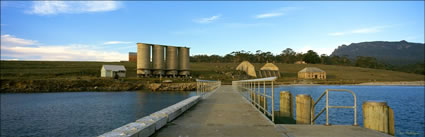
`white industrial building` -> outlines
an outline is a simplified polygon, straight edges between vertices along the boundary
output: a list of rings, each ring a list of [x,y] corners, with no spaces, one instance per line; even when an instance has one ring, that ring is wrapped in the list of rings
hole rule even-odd
[[[113,78],[117,76],[118,77],[126,77],[126,70],[124,66],[122,65],[103,65],[101,69],[101,77],[111,77]]]

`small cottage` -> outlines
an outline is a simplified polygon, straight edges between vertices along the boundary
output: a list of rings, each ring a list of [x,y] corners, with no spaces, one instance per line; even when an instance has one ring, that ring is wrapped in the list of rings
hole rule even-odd
[[[298,78],[305,79],[316,79],[325,80],[326,78],[326,72],[319,68],[315,67],[307,67],[298,72]]]
[[[256,74],[255,68],[251,63],[247,61],[244,61],[240,63],[236,68],[236,70],[243,71],[247,73],[247,75],[251,76],[252,77],[257,77]]]
[[[304,61],[297,61],[293,64],[308,64]]]
[[[275,64],[271,63],[266,63],[263,67],[262,66],[258,72],[257,70],[257,76],[258,78],[273,77],[280,77],[280,74],[279,69]]]
[[[122,65],[103,65],[101,69],[101,77],[110,77],[114,78],[119,77],[126,77],[126,70],[124,66]]]

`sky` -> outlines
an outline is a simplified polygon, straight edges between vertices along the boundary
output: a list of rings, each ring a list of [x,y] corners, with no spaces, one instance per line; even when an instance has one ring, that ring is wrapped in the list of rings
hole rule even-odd
[[[128,52],[137,52],[137,42],[190,47],[190,55],[208,54],[225,55],[234,51],[250,51],[255,53],[258,49],[264,52],[270,51],[274,54],[280,54],[285,48],[290,48],[297,52],[306,52],[311,49],[320,54],[330,55],[339,45],[369,41],[398,41],[405,40],[409,42],[424,43],[424,1],[332,1],[322,2],[302,1],[298,2],[292,1],[234,1],[230,2],[222,1],[162,1],[158,2],[144,1],[1,1],[1,60],[53,60],[76,61],[113,61],[128,60]]]

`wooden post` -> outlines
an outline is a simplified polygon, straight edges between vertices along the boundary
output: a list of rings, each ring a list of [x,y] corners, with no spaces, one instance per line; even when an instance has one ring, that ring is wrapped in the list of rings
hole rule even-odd
[[[296,97],[296,124],[310,124],[311,122],[311,115],[312,99],[310,95],[304,94],[298,94]]]
[[[262,107],[261,102],[261,96],[258,92],[256,98],[257,96],[257,102],[258,106],[257,106],[259,109],[261,105]]]
[[[266,110],[267,112],[267,104],[266,97],[264,96],[259,94],[258,96],[260,101],[259,104],[261,107],[265,107],[265,108],[264,111],[265,109],[264,114]]]
[[[392,109],[389,107],[385,101],[367,101],[363,102],[363,119],[364,127],[392,135],[394,135],[395,131],[394,126],[394,117]]]
[[[288,91],[281,91],[280,94],[280,101],[279,116],[282,117],[286,117],[293,118],[293,103],[292,94]]]
[[[251,91],[250,96],[251,94],[251,102],[254,106],[255,105],[254,100],[255,102],[255,93]]]

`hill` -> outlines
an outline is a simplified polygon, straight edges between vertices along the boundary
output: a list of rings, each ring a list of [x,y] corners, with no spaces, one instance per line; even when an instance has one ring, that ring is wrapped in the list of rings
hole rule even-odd
[[[404,41],[394,42],[381,41],[369,42],[353,43],[349,45],[342,45],[335,49],[331,55],[332,56],[346,56],[351,59],[356,59],[357,56],[363,56],[374,57],[378,60],[388,64],[395,65],[403,65],[419,63],[424,63],[424,55],[425,47],[423,43],[413,43],[402,40]]]
[[[100,69],[103,64],[115,64],[124,65],[127,70],[127,81],[145,81],[149,80],[154,81],[158,79],[144,79],[136,77],[136,63],[126,62],[88,62],[54,61],[0,61],[0,72],[1,80],[40,80],[53,79],[58,80],[99,79],[100,73]],[[307,66],[319,67],[327,72],[327,81],[317,81],[326,84],[334,84],[357,83],[375,81],[415,81],[424,80],[424,75],[393,71],[378,69],[374,69],[346,66],[333,65],[313,64],[289,64],[275,63],[280,69],[282,77],[277,80],[284,83],[293,83],[297,78],[297,72]],[[237,80],[241,72],[234,70],[238,63],[190,63],[193,78],[208,79],[215,80],[220,79],[229,84],[233,80]],[[265,64],[257,63],[252,64],[258,69]]]

